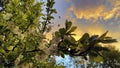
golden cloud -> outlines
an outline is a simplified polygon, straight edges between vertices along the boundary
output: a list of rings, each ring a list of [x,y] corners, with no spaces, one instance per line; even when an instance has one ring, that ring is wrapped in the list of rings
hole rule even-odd
[[[68,9],[71,11],[73,11],[76,17],[82,19],[83,18],[88,20],[88,19],[92,18],[96,19],[101,16],[102,11],[103,13],[104,7],[102,6],[92,9],[82,9],[84,10],[79,9],[75,9],[75,8],[76,7],[72,6]]]
[[[105,0],[100,0],[96,1],[97,0],[90,0],[94,2],[92,3],[93,2],[89,2],[89,0],[81,1],[81,0],[74,2],[74,0],[72,0],[72,4],[73,3],[69,9],[69,11],[72,11],[77,18],[82,19],[83,18],[89,20],[89,19],[93,19],[98,20],[96,19],[102,18],[104,20],[113,19],[111,18],[116,18],[116,20],[119,16],[120,18],[120,13],[119,15],[120,11],[120,0],[107,0],[104,2],[103,1]],[[85,5],[84,5],[80,2],[86,2],[83,4],[87,4]],[[105,3],[106,2],[106,5]],[[81,4],[83,5],[80,5]]]

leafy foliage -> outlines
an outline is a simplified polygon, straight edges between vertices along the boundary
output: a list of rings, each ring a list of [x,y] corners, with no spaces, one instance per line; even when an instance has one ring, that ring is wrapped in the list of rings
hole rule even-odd
[[[116,47],[111,46],[107,48],[111,49],[110,50],[109,52],[103,51],[102,53],[104,56],[103,63],[103,67],[107,66],[108,67],[115,68],[119,68],[120,66],[120,56],[119,58],[120,54],[120,51],[116,49],[114,48]]]
[[[58,32],[57,30],[55,33],[56,37],[60,37],[60,40],[58,44],[58,52],[63,58],[64,56],[64,54],[69,54],[71,56],[81,56],[85,59],[87,60],[87,56],[86,58],[87,55],[97,57],[97,56],[101,56],[101,57],[103,56],[99,53],[102,51],[109,51],[109,49],[105,47],[103,47],[100,45],[98,44],[101,43],[105,44],[108,43],[112,43],[117,42],[116,39],[112,39],[112,37],[108,37],[106,36],[108,32],[107,30],[104,34],[100,35],[102,36],[94,35],[91,36],[87,33],[85,33],[80,39],[76,41],[74,37],[71,35],[76,35],[71,33],[77,28],[74,26],[72,28],[72,22],[68,21],[66,21],[65,26],[65,28],[60,28]]]
[[[53,19],[52,14],[57,12],[56,11],[56,10],[52,8],[55,2],[53,1],[55,0],[48,0],[47,3],[46,7],[47,9],[47,16],[46,14],[44,18],[47,22],[43,22],[39,20],[45,15],[42,12],[42,8],[43,2],[41,1],[39,2],[35,0],[3,0],[1,1],[0,1],[2,4],[2,8],[5,9],[1,11],[0,14],[0,60],[0,65],[6,68],[10,67],[9,68],[17,66],[17,67],[22,65],[26,63],[28,63],[26,64],[32,63],[32,66],[36,65],[35,62],[42,62],[43,59],[44,61],[45,56],[49,56],[49,54],[45,51],[49,51],[47,50],[49,49],[45,50],[42,48],[47,48],[46,44],[49,44],[43,39],[46,39],[42,31],[47,28],[47,25],[45,26],[44,23],[50,22],[51,19]],[[42,58],[40,61],[40,57]],[[44,28],[41,27],[43,27],[44,25]]]
[[[54,4],[55,4],[54,0],[47,0],[46,9],[46,15],[43,17],[41,18],[43,19],[42,26],[42,30],[43,34],[48,28],[49,30],[48,24],[52,23],[51,22],[50,20],[55,18],[51,15],[54,13],[57,13],[56,9],[53,8]]]

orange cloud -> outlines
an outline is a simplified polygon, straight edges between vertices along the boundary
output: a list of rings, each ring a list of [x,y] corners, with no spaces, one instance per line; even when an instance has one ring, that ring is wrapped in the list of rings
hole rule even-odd
[[[120,0],[105,0],[107,1],[101,0],[91,0],[91,2],[88,1],[90,0],[85,0],[83,1],[79,0],[79,1],[72,0],[72,4],[73,3],[69,9],[69,11],[72,11],[77,18],[82,19],[83,18],[88,20],[91,19],[95,19],[96,20],[100,18],[100,17],[104,20],[113,19],[111,18],[116,18],[116,20],[119,16],[120,18],[120,13],[119,15],[120,11]],[[81,1],[82,2],[84,3],[82,5]]]
[[[96,8],[92,9],[82,9],[84,10],[79,9],[75,9],[74,5],[73,7],[72,5],[69,9],[69,10],[74,12],[75,16],[80,19],[83,19],[81,18],[87,19],[87,20],[91,18],[98,19],[99,16],[100,18],[102,11],[103,13],[104,7],[105,6],[100,6]]]

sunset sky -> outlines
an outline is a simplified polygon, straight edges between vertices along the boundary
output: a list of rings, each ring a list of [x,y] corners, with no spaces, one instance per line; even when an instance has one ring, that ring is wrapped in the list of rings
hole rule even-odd
[[[60,24],[62,28],[63,27],[66,19],[72,21],[74,26],[75,24],[78,27],[76,31],[74,32],[78,35],[76,35],[76,39],[79,39],[83,34],[87,32],[88,33],[91,35],[97,34],[100,35],[104,33],[104,32],[108,30],[109,31],[108,35],[114,37],[112,38],[116,38],[118,41],[118,43],[111,44],[114,45],[118,48],[120,49],[120,41],[119,43],[120,39],[120,0],[55,0],[55,2],[56,2],[54,7],[55,7],[58,13],[55,15],[54,24],[53,31],[54,29],[56,30],[58,29],[57,25]],[[60,20],[59,17],[59,16],[61,16]]]

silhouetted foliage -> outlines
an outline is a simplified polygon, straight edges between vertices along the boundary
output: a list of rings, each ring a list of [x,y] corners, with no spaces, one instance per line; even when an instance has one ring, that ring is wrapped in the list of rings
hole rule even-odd
[[[110,51],[109,52],[103,51],[102,53],[104,57],[103,62],[103,66],[104,68],[108,67],[115,68],[120,68],[120,51],[116,49],[114,48],[116,47],[110,46],[106,48],[109,48]]]
[[[112,37],[108,37],[105,35],[109,32],[107,31],[103,34],[101,36],[95,35],[89,36],[88,32],[87,34],[86,32],[80,39],[76,41],[74,37],[71,35],[76,35],[71,33],[77,28],[74,26],[72,26],[72,22],[70,21],[66,21],[65,26],[64,28],[60,28],[58,32],[57,30],[55,33],[55,36],[58,38],[60,38],[60,40],[58,44],[58,51],[63,58],[64,56],[64,54],[69,54],[71,56],[80,56],[85,57],[83,58],[87,60],[87,57],[85,56],[89,55],[98,56],[98,55],[102,57],[103,56],[99,53],[102,51],[108,51],[109,49],[105,47],[100,46],[99,43],[104,43],[102,44],[111,43],[117,42],[116,39],[112,39]]]

